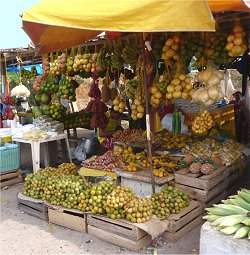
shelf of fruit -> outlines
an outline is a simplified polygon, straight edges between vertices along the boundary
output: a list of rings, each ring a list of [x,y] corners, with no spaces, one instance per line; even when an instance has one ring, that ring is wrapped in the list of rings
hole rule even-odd
[[[77,112],[68,114],[65,115],[63,121],[65,130],[66,129],[79,128],[83,128],[90,129],[90,123],[91,115],[89,112],[83,111],[79,111],[81,112]]]
[[[145,198],[137,197],[130,188],[115,185],[112,180],[102,181],[96,184],[88,183],[85,179],[78,175],[76,165],[65,163],[56,168],[48,168],[42,169],[36,173],[28,175],[25,179],[23,194],[30,197],[43,200],[50,204],[67,208],[80,210],[86,212],[91,212],[95,214],[102,214],[114,219],[125,219],[134,223],[142,223],[150,220],[154,214],[161,219],[167,218],[170,214],[179,212],[189,204],[189,200],[187,196],[176,188],[171,186],[166,187],[161,192],[153,194],[152,198]]]
[[[112,172],[115,168],[122,167],[123,167],[123,163],[121,159],[114,154],[113,151],[110,150],[99,156],[93,156],[90,158],[82,162],[82,165],[87,168],[95,169],[100,170],[110,171]]]
[[[192,154],[193,156],[202,158],[206,159],[210,159],[217,163],[219,165],[224,165],[228,166],[231,165],[242,157],[242,152],[244,148],[244,146],[230,139],[223,142],[220,142],[214,139],[210,138],[207,138],[201,141],[194,142],[190,145],[182,149],[183,153],[188,154]]]

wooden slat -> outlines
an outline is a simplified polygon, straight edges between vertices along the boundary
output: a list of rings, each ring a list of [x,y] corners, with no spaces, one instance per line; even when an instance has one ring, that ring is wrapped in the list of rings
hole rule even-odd
[[[25,205],[35,209],[39,211],[42,211],[47,210],[46,206],[42,203],[37,203],[25,200],[23,200],[19,198],[17,198],[19,204],[21,204],[25,206]]]
[[[32,216],[34,216],[44,220],[47,220],[48,219],[48,215],[47,212],[43,211],[39,211],[30,207],[26,206],[22,204],[18,204],[18,206],[19,210],[24,212]]]
[[[199,207],[199,203],[193,200],[191,200],[191,201],[188,207],[187,207],[182,210],[181,211],[181,212],[177,214],[173,214],[168,217],[168,220],[178,220],[190,212],[194,209],[198,207]]]
[[[70,214],[69,214],[65,212],[61,212],[48,208],[48,214],[49,222],[74,230],[81,232],[85,232],[85,218],[82,216],[84,215],[77,216]]]
[[[120,176],[124,178],[135,180],[148,183],[151,183],[151,177],[150,172],[149,170],[145,170],[134,172],[129,172],[118,169],[115,169],[115,173],[116,172],[118,176]],[[162,185],[167,183],[174,179],[174,175],[172,174],[167,175],[169,176],[163,177],[155,177],[155,183],[158,185]]]
[[[1,182],[0,184],[0,188],[1,188],[12,185],[19,183],[23,181],[21,177],[19,177],[5,181]]]
[[[176,241],[183,237],[183,236],[187,234],[196,227],[202,223],[202,218],[203,217],[199,216],[188,224],[186,225],[178,231],[173,233],[171,232],[165,232],[164,234],[164,238],[165,238],[169,241],[175,242]]]
[[[138,251],[143,248],[149,245],[152,241],[151,237],[149,235],[145,235],[144,237],[139,240],[136,241],[128,239],[124,237],[106,231],[95,227],[90,225],[88,225],[88,232],[89,234],[94,236],[105,241],[121,247],[123,247],[134,251]]]
[[[199,207],[194,209],[189,213],[177,221],[170,221],[168,232],[178,232],[179,230],[187,225],[195,219],[202,214],[203,208],[202,210],[201,204]]]
[[[3,181],[7,179],[12,179],[16,177],[19,177],[20,174],[19,171],[14,172],[2,174],[0,176],[0,180]]]
[[[138,240],[142,238],[142,237],[146,235],[146,232],[133,225],[128,223],[127,221],[121,220],[113,220],[106,217],[104,217],[96,215],[88,215],[87,220],[88,224],[112,233],[118,234],[126,237],[132,240]]]

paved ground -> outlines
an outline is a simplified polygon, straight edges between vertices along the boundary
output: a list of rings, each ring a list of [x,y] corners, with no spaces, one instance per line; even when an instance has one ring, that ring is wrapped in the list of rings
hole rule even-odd
[[[87,234],[84,234],[69,230],[59,226],[53,225],[39,219],[20,212],[17,208],[16,195],[22,188],[22,184],[18,184],[1,191],[1,211],[0,240],[1,254],[8,255],[55,255],[67,254],[71,255],[86,254],[137,254],[132,252],[99,240]],[[166,243],[160,239],[158,241],[158,246],[154,252],[153,248],[149,247],[140,252],[146,254],[198,254],[200,227],[190,232],[187,236],[175,243]]]

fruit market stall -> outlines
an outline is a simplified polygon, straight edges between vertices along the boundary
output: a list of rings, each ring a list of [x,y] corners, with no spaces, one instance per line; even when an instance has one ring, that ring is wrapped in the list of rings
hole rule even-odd
[[[97,39],[69,49],[64,49],[73,45],[63,39],[58,45],[45,42],[40,49],[43,54],[43,75],[36,79],[33,87],[36,92],[36,100],[39,105],[39,115],[45,115],[64,124],[64,129],[82,127],[94,129],[103,149],[103,153],[83,160],[79,172],[74,164],[65,164],[56,168],[47,168],[27,177],[24,186],[24,195],[36,199],[41,199],[48,208],[48,221],[53,223],[91,234],[115,244],[137,250],[150,243],[152,239],[162,234],[168,240],[174,241],[180,238],[202,222],[201,216],[205,208],[220,201],[239,188],[238,182],[244,175],[247,164],[247,158],[244,153],[245,146],[236,141],[237,133],[241,131],[238,124],[243,122],[237,111],[244,98],[237,97],[226,67],[247,52],[247,44],[248,26],[244,23],[250,19],[246,14],[241,22],[237,19],[225,24],[218,19],[218,27],[216,32],[200,32],[197,26],[203,26],[203,31],[210,31],[213,27],[213,20],[208,19],[206,24],[194,22],[190,33],[176,32],[160,33],[129,33],[132,28],[140,32],[148,31],[148,29],[136,29],[133,15],[126,18],[132,22],[130,30],[122,29],[126,34],[108,32],[104,39]],[[76,99],[76,89],[80,83],[89,85],[89,100],[85,109],[73,114],[64,106]],[[32,35],[31,27],[41,26],[46,28],[44,34],[49,33],[54,30],[57,24],[55,20],[49,25],[42,25],[27,12],[24,18],[26,30]],[[102,181],[95,183],[84,177],[91,174],[104,176]],[[82,40],[98,33],[87,30]],[[38,4],[33,10],[35,14],[43,12]],[[61,31],[69,31],[67,27],[61,27]],[[114,175],[118,177],[115,184],[112,179]],[[203,8],[204,19],[208,15]],[[112,4],[111,17],[115,9]],[[188,24],[182,24],[182,31]],[[170,26],[169,31],[177,31]],[[34,37],[35,44],[40,40]],[[76,30],[74,36],[79,40]],[[127,120],[126,129],[123,120]],[[113,29],[114,22],[108,30]],[[156,227],[161,225],[161,231]],[[189,8],[183,3],[183,7]]]

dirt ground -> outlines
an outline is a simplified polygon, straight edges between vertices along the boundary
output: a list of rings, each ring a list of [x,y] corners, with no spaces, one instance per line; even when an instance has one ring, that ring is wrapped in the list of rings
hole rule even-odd
[[[1,214],[0,237],[0,248],[1,254],[8,255],[57,255],[66,254],[70,255],[91,254],[197,254],[199,247],[199,240],[200,226],[192,231],[186,236],[175,243],[166,243],[161,239],[157,240],[157,248],[149,247],[138,253],[131,252],[127,250],[100,240],[93,237],[87,234],[74,231],[52,224],[48,224],[47,222],[23,213],[18,210],[16,198],[17,193],[22,190],[22,184],[18,184],[1,191]]]

